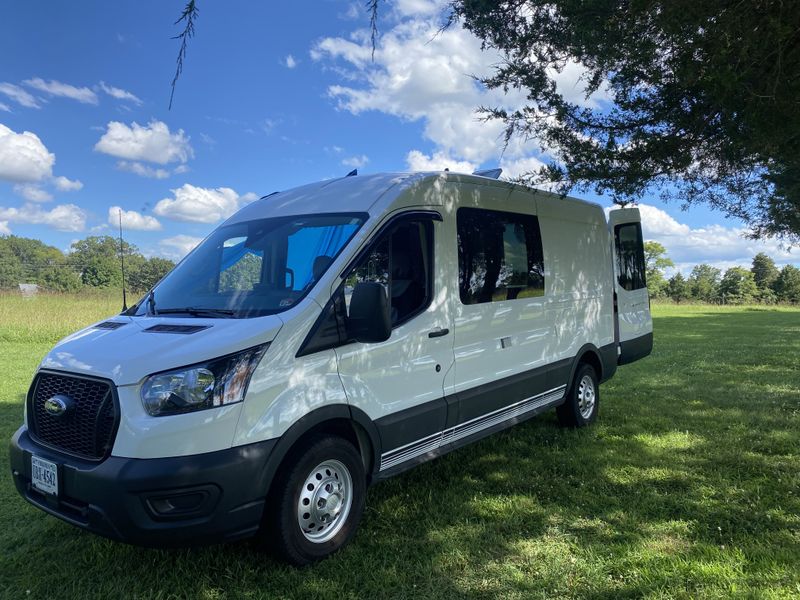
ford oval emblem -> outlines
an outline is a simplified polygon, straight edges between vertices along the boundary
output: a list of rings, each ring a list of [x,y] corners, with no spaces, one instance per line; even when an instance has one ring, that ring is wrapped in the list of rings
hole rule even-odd
[[[71,399],[63,395],[56,395],[45,401],[44,408],[48,415],[55,417],[62,417],[72,408],[73,402]]]

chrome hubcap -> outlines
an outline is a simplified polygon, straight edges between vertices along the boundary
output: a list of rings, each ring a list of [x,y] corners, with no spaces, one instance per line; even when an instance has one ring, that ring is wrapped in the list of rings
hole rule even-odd
[[[297,519],[304,536],[313,543],[323,543],[333,538],[340,531],[347,519],[352,503],[352,479],[348,469],[339,460],[327,460],[316,466],[306,478],[301,489],[297,507]]]
[[[591,417],[595,404],[596,398],[594,381],[589,375],[585,375],[581,380],[578,387],[578,407],[581,415],[585,420]]]

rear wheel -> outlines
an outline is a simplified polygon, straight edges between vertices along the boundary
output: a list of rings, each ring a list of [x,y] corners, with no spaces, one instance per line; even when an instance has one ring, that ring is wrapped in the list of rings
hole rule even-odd
[[[340,437],[326,436],[312,439],[304,451],[292,455],[275,482],[265,518],[269,528],[262,534],[268,538],[264,540],[276,550],[280,557],[297,566],[302,566],[322,559],[337,551],[347,543],[355,532],[363,512],[366,490],[365,473],[360,455],[350,443]]]
[[[596,420],[599,408],[600,395],[597,374],[592,366],[586,363],[579,365],[567,394],[565,402],[557,408],[557,416],[562,426],[571,427],[585,427]]]

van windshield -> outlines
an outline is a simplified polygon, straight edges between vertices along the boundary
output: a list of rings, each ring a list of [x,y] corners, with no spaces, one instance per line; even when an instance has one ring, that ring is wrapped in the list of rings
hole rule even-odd
[[[138,316],[149,314],[182,316],[223,317],[254,317],[278,313],[292,307],[308,293],[364,222],[367,214],[331,214],[260,219],[221,227],[209,236],[165,277],[136,307],[134,314]]]

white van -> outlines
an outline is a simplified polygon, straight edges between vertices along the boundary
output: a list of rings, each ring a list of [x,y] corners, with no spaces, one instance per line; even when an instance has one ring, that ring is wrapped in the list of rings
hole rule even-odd
[[[30,503],[70,523],[117,540],[149,546],[227,541],[257,534],[291,563],[305,564],[329,555],[350,540],[362,516],[367,486],[554,407],[563,425],[581,428],[597,419],[600,386],[618,367],[651,353],[652,331],[638,209],[612,210],[608,222],[600,206],[478,176],[443,172],[358,176],[325,181],[274,194],[248,205],[221,225],[130,310],[64,338],[42,361],[27,397],[25,423],[12,438],[11,467],[17,489]]]

